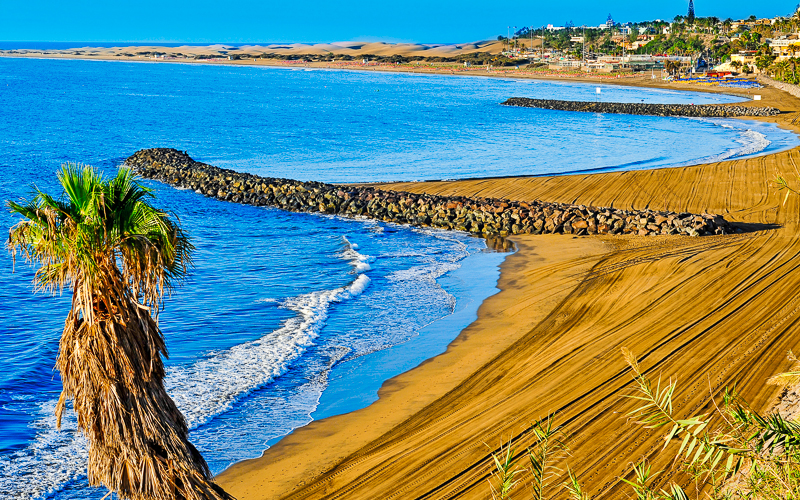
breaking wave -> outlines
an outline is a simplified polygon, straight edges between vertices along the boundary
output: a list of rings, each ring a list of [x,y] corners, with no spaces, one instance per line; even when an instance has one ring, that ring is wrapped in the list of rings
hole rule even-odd
[[[349,262],[358,276],[348,285],[334,289],[318,291],[287,299],[279,305],[297,314],[284,321],[281,327],[256,340],[236,345],[228,349],[212,352],[192,364],[169,367],[165,379],[165,387],[187,420],[190,429],[197,428],[228,409],[238,400],[255,390],[268,384],[288,370],[291,363],[304,353],[325,325],[331,305],[348,300],[361,294],[369,286],[370,278],[363,273],[370,269],[368,262],[372,259],[357,252],[358,247],[343,237],[345,248],[339,257]],[[39,412],[41,416],[33,425],[38,431],[32,443],[24,449],[0,458],[0,499],[26,499],[37,498],[60,490],[67,484],[84,476],[88,456],[85,439],[78,431],[74,414],[70,411],[66,412],[61,431],[57,429],[54,415],[55,400],[41,405]]]

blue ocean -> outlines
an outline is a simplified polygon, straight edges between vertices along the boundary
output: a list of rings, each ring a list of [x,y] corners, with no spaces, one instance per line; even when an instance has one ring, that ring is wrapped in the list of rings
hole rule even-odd
[[[56,193],[55,172],[64,161],[88,163],[111,175],[127,156],[141,148],[172,147],[217,166],[269,176],[335,182],[443,179],[664,167],[763,154],[799,145],[795,134],[757,122],[573,113],[504,107],[497,104],[512,96],[560,99],[674,103],[735,102],[737,97],[573,83],[348,71],[0,58],[0,200],[29,198],[32,185]],[[508,254],[490,251],[483,240],[458,233],[232,204],[148,181],[162,206],[176,213],[197,247],[194,270],[186,283],[169,297],[159,319],[170,349],[166,387],[190,422],[191,438],[216,474],[239,460],[256,457],[277,440],[314,419],[352,411],[374,402],[382,382],[440,353],[473,320],[482,301],[497,292],[498,269]],[[85,445],[70,414],[58,431],[53,414],[61,383],[53,367],[71,295],[49,296],[32,292],[33,269],[5,253],[0,260],[0,498],[100,499],[106,491],[88,487],[85,475]],[[16,221],[5,209],[0,214],[0,228],[7,229]]]

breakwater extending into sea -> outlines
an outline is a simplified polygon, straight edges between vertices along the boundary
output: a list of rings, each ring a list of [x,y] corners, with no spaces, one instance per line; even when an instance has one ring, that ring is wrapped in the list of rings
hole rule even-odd
[[[227,201],[258,206],[270,206],[296,212],[315,212],[353,217],[364,217],[388,222],[463,231],[490,237],[523,234],[543,234],[554,233],[584,235],[591,234],[684,235],[697,236],[732,233],[734,229],[723,217],[713,214],[697,214],[647,210],[631,211],[607,207],[595,207],[545,202],[537,200],[526,202],[487,198],[450,197],[383,190],[369,186],[340,185],[271,178],[219,168],[193,160],[187,153],[167,148],[155,148],[137,151],[124,162],[144,178],[158,180],[179,188],[192,189],[199,194]]]
[[[542,99],[536,99],[521,97],[513,97],[506,100],[502,105],[553,110],[640,115],[647,115],[667,117],[723,118],[748,116],[757,117],[765,117],[779,115],[781,111],[774,107],[752,106],[744,106],[731,104],[713,105],[671,104],[639,103],[577,101]]]
[[[110,177],[132,152],[154,145],[169,145],[211,165],[262,176],[324,182],[343,192],[344,183],[367,183],[385,189],[381,182],[574,173],[579,170],[616,171],[710,163],[795,148],[798,136],[769,123],[745,120],[669,118],[612,114],[568,113],[498,105],[510,95],[582,101],[594,100],[596,84],[338,71],[312,71],[208,65],[148,64],[0,58],[0,88],[5,89],[0,134],[0,200],[30,199],[30,185],[57,196],[61,189],[55,175],[64,161],[86,162]],[[167,389],[191,423],[190,438],[216,474],[237,461],[261,456],[265,448],[310,421],[354,410],[375,401],[382,382],[439,354],[474,320],[486,297],[496,292],[500,265],[509,254],[485,251],[492,239],[469,237],[469,233],[415,227],[359,217],[328,216],[229,202],[222,198],[197,195],[190,181],[183,190],[158,181],[143,181],[153,188],[157,205],[175,213],[197,248],[191,275],[168,299],[158,319],[169,346]],[[19,498],[61,500],[99,499],[108,492],[87,486],[85,450],[73,414],[57,429],[53,412],[62,387],[52,370],[70,301],[68,294],[53,297],[30,290],[34,270],[8,257],[0,263],[0,346],[5,354],[0,389],[0,500]],[[684,103],[735,103],[729,95],[602,85],[604,101]],[[561,250],[593,243],[591,237],[544,237]],[[647,192],[605,205],[620,208],[643,207]],[[7,210],[0,215],[4,228],[17,222]],[[707,179],[697,185],[719,189]],[[661,237],[676,243],[689,238]]]

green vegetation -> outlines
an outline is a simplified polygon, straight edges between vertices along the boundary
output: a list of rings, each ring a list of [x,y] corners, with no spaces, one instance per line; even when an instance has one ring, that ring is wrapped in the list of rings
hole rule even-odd
[[[153,314],[161,308],[163,295],[185,277],[193,248],[174,218],[149,204],[153,192],[137,183],[130,169],[121,168],[114,178],[105,179],[91,167],[68,164],[57,174],[64,193],[57,198],[36,189],[33,199],[24,203],[8,202],[10,211],[23,219],[11,228],[7,245],[12,253],[20,252],[28,262],[40,265],[35,275],[36,289],[56,293],[68,288],[73,295],[62,336],[56,364],[64,387],[55,410],[59,425],[68,399],[72,400],[79,427],[88,440],[88,478],[90,485],[104,485],[121,498],[139,500],[219,500],[232,498],[214,483],[205,461],[189,441],[186,421],[163,386],[164,368],[162,356],[167,357],[165,341]]]
[[[800,16],[794,15],[767,20],[758,20],[755,15],[740,21],[730,19],[722,20],[714,16],[691,19],[678,15],[671,21],[656,20],[621,24],[617,23],[605,29],[598,27],[576,27],[568,23],[563,28],[548,30],[541,28],[524,28],[515,33],[513,39],[497,38],[505,41],[508,49],[520,48],[523,56],[529,51],[536,53],[542,45],[564,56],[580,59],[585,53],[588,58],[601,55],[618,56],[624,54],[646,54],[690,57],[694,62],[702,58],[712,66],[731,61],[733,55],[747,50],[756,60],[751,64],[737,66],[746,74],[757,70],[774,75],[781,79],[783,74],[789,75],[788,81],[794,81],[794,71],[787,71],[786,64],[783,68],[772,67],[777,57],[766,42],[770,39],[797,32],[800,28]],[[800,39],[796,51],[800,53]]]
[[[763,415],[752,409],[734,390],[726,388],[719,400],[711,397],[708,412],[688,417],[676,417],[673,407],[673,397],[678,381],[651,380],[630,351],[623,349],[623,356],[632,370],[635,390],[626,397],[639,402],[639,406],[628,413],[628,417],[636,424],[648,430],[663,430],[665,443],[661,453],[668,453],[674,458],[670,470],[654,471],[646,460],[632,466],[630,479],[619,478],[633,490],[630,498],[641,500],[690,500],[684,488],[674,482],[657,488],[655,478],[660,475],[672,477],[677,473],[693,485],[697,498],[722,499],[785,500],[800,498],[800,424],[775,412]],[[543,423],[532,425],[536,432],[536,444],[524,454],[516,454],[511,441],[493,456],[495,468],[492,487],[495,498],[510,499],[512,493],[521,481],[518,477],[525,473],[531,477],[530,486],[535,500],[542,500],[553,495],[555,489],[560,486],[575,500],[590,500],[591,496],[584,491],[578,478],[567,468],[566,480],[559,484],[554,481],[565,474],[557,465],[565,459],[567,452],[558,428],[553,428],[553,416],[548,416]],[[767,382],[776,385],[797,385],[800,381],[800,371],[793,371],[770,378]],[[531,467],[522,467],[521,462],[525,455],[530,457]],[[790,360],[799,362],[790,351]],[[548,455],[541,450],[556,450]]]
[[[460,54],[452,57],[440,56],[432,57],[396,55],[380,55],[368,54],[357,56],[338,54],[294,54],[286,55],[274,53],[263,53],[255,58],[291,61],[322,62],[347,61],[364,61],[382,64],[413,64],[418,62],[423,64],[448,63],[463,65],[465,63],[475,66],[511,66],[529,63],[524,59],[511,59],[505,56],[486,52],[476,52],[468,54]],[[220,57],[218,56],[197,56],[207,58]],[[232,59],[238,56],[231,55]]]

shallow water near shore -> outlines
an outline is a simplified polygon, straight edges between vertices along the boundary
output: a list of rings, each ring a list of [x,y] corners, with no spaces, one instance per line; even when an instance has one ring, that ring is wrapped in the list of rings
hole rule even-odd
[[[596,115],[501,107],[498,103],[513,95],[589,100],[597,98],[596,85],[337,71],[298,71],[264,68],[0,59],[0,200],[29,196],[31,183],[51,192],[56,189],[54,173],[62,161],[83,161],[111,174],[127,155],[146,147],[175,147],[214,165],[271,176],[334,182],[406,180],[573,172],[588,169],[650,168],[768,152],[797,145],[796,137],[771,125],[744,121]],[[197,246],[196,269],[185,285],[169,298],[160,319],[170,350],[166,385],[190,423],[192,439],[217,473],[236,461],[257,456],[274,441],[313,419],[350,411],[374,402],[381,382],[439,353],[474,319],[480,302],[497,291],[498,268],[507,254],[487,252],[485,242],[459,233],[414,229],[371,221],[285,212],[222,202],[151,182],[161,205],[177,212]],[[7,256],[0,258],[0,345],[5,355],[0,381],[0,498],[101,498],[105,492],[86,486],[84,441],[75,434],[74,417],[66,418],[64,431],[56,431],[52,414],[61,384],[52,369],[70,296],[50,297],[31,293],[31,269]],[[731,96],[601,86],[600,99],[678,103],[734,102]],[[0,228],[9,227],[15,220],[2,210]]]

